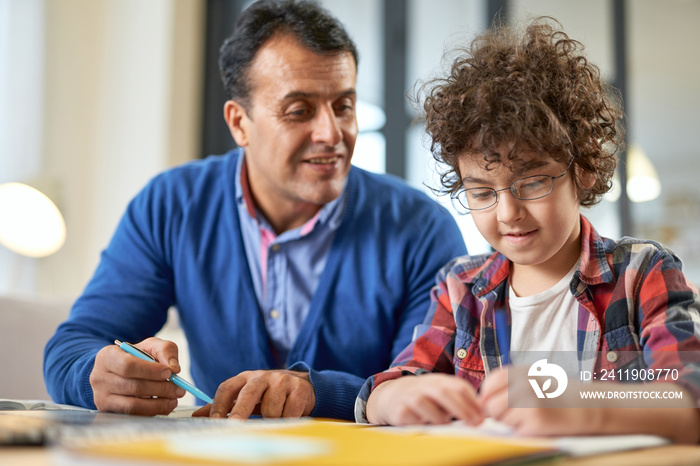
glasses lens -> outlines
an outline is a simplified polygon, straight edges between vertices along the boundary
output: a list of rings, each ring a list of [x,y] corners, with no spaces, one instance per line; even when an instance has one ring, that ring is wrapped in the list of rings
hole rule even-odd
[[[457,213],[461,215],[465,215],[469,213],[469,209],[464,194],[464,190],[457,193],[450,195],[451,204]]]
[[[543,176],[533,176],[518,180],[512,184],[511,189],[514,195],[521,200],[532,200],[547,196],[552,190],[553,186],[552,177],[541,175]]]
[[[495,204],[497,195],[496,191],[490,188],[471,188],[464,191],[465,207],[471,210],[478,210],[485,209]]]

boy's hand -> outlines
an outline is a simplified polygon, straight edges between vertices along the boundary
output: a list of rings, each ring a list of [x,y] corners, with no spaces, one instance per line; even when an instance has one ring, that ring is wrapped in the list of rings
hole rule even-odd
[[[511,426],[517,435],[532,436],[546,436],[579,435],[589,433],[600,433],[600,426],[603,414],[600,408],[591,407],[583,408],[572,407],[576,401],[570,398],[566,393],[578,393],[574,386],[578,383],[570,380],[566,392],[558,398],[538,399],[528,381],[527,367],[510,366],[505,368],[492,371],[481,386],[479,397],[485,414]]]
[[[700,413],[689,394],[674,399],[656,400],[655,406],[647,407],[636,398],[627,397],[623,400],[613,399],[594,399],[584,400],[580,398],[580,391],[656,392],[663,391],[685,392],[682,387],[669,383],[631,383],[597,382],[587,384],[570,379],[565,393],[556,398],[538,399],[528,381],[527,368],[511,366],[504,369],[492,371],[481,386],[479,397],[485,414],[511,426],[517,434],[529,436],[548,436],[626,434],[648,434],[666,437],[674,442],[696,444],[700,436]]]
[[[368,421],[374,424],[404,425],[413,424],[442,424],[457,420],[462,420],[472,425],[476,425],[482,422],[484,418],[474,388],[464,380],[448,374],[425,374],[417,376],[406,376],[382,383],[372,392],[368,400],[366,413]]]

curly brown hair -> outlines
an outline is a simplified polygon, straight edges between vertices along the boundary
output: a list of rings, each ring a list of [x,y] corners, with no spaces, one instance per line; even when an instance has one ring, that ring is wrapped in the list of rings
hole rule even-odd
[[[568,164],[573,158],[574,173],[588,172],[594,174],[595,182],[590,189],[582,189],[577,176],[573,176],[582,206],[592,206],[611,188],[611,180],[617,163],[615,156],[624,146],[624,130],[621,125],[622,109],[619,93],[601,80],[599,69],[585,58],[582,44],[568,37],[554,18],[540,17],[531,22],[522,35],[508,27],[495,27],[475,38],[468,49],[457,49],[449,76],[431,80],[419,87],[418,100],[423,94],[427,133],[432,138],[430,148],[436,161],[445,166],[440,178],[443,192],[455,196],[463,189],[458,162],[462,156],[482,156],[487,170],[500,163],[511,165],[523,163],[517,156],[524,150],[551,155],[554,160]]]

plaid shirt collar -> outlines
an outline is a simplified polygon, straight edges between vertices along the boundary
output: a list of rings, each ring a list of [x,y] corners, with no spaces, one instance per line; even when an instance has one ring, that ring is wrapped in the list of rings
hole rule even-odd
[[[608,258],[605,242],[585,216],[581,215],[581,250],[579,270],[575,276],[588,285],[594,285],[612,282],[614,277]],[[457,278],[464,283],[473,285],[473,292],[479,298],[491,292],[500,285],[508,278],[511,262],[504,256],[497,252],[486,259],[480,267],[466,269],[457,272]]]

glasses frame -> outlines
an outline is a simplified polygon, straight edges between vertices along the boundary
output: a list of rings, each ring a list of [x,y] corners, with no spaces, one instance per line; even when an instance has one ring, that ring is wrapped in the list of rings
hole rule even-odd
[[[455,195],[451,198],[456,201],[469,213],[473,211],[481,211],[489,209],[497,205],[500,199],[499,193],[503,191],[509,190],[514,197],[519,200],[524,201],[536,200],[541,199],[551,194],[554,189],[554,180],[564,177],[568,172],[572,164],[574,159],[572,158],[563,173],[557,176],[541,175],[533,175],[516,180],[507,187],[500,189],[495,189],[487,187],[478,187],[462,189]],[[522,182],[522,181],[534,178],[539,178],[541,177],[549,178],[552,182],[550,191],[545,194],[534,198],[524,199],[519,197],[516,193],[515,185]],[[473,189],[489,190],[494,193],[494,202],[490,206],[479,208],[471,208],[464,205],[469,202],[466,199],[463,203],[459,195]]]

